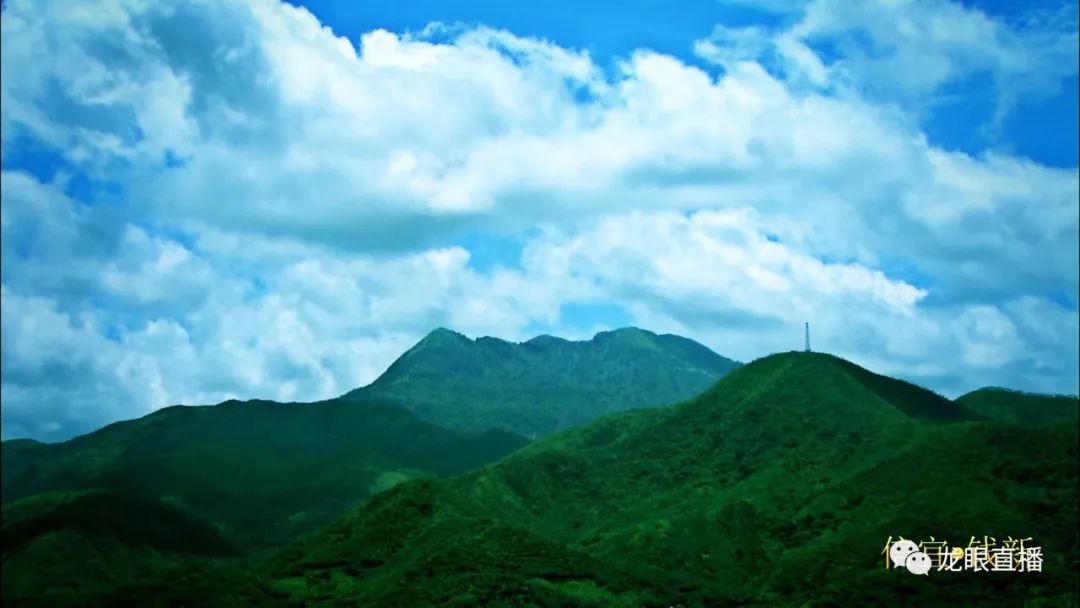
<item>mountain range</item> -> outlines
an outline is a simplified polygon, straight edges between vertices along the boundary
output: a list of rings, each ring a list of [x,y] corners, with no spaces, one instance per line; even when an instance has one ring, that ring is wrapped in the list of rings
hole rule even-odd
[[[909,604],[1065,605],[1074,600],[1077,581],[1077,427],[1068,421],[1035,428],[999,423],[933,393],[824,354],[790,353],[762,358],[726,376],[698,398],[671,408],[617,414],[532,444],[482,470],[447,480],[407,484],[381,495],[278,555],[264,568],[270,588],[285,601],[316,605],[336,601],[383,606],[436,605],[688,606],[887,605],[890,598],[904,597]],[[971,537],[1031,537],[1047,556],[1043,572],[1028,579],[940,573],[928,581],[883,568],[881,552],[889,537],[927,538],[932,536],[966,546]]]
[[[208,407],[173,407],[56,445],[20,440],[3,442],[3,598],[5,605],[715,606],[878,605],[902,596],[911,604],[1075,605],[1080,546],[1077,530],[1077,398],[981,389],[955,400],[822,353],[783,353],[740,365],[686,339],[626,328],[577,343],[544,336],[521,344],[436,330],[399,359],[373,384],[333,400],[308,405],[234,401]],[[895,535],[966,543],[969,537],[1028,537],[1043,547],[1043,573],[935,573],[926,578],[883,568],[881,548]],[[532,442],[510,430],[539,437]]]
[[[119,422],[67,442],[47,444],[29,440],[3,441],[2,487],[4,504],[47,491],[101,489],[140,494],[181,506],[210,518],[241,548],[261,548],[277,545],[326,522],[373,493],[414,477],[451,475],[491,462],[524,445],[527,440],[506,430],[518,428],[533,436],[557,418],[581,424],[610,411],[636,406],[669,404],[694,395],[736,364],[689,340],[631,328],[598,334],[592,341],[572,342],[544,336],[519,345],[492,338],[470,339],[445,329],[436,329],[396,361],[375,383],[336,399],[306,404],[234,400],[211,406],[165,408],[137,420]]]

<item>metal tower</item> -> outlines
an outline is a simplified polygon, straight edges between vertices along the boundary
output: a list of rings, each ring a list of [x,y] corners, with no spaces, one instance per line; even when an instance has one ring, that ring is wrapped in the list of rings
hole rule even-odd
[[[810,341],[809,328],[809,324],[807,321],[805,324],[805,352],[810,352]]]

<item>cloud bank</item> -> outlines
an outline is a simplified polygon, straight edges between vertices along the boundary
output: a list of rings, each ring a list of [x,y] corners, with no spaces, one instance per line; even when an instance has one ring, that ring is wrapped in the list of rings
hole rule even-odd
[[[792,14],[785,27],[717,27],[708,39],[686,42],[697,56],[678,58],[638,48],[606,66],[581,51],[491,28],[434,24],[419,32],[370,31],[354,41],[338,36],[305,9],[266,0],[229,3],[33,2],[5,2],[2,26],[2,386],[4,435],[57,439],[174,403],[212,403],[229,397],[310,400],[337,395],[371,380],[428,329],[444,324],[469,334],[522,339],[540,331],[581,338],[611,323],[577,321],[569,311],[580,305],[615,308],[641,327],[686,335],[742,360],[800,347],[802,322],[810,319],[817,347],[954,395],[987,384],[1077,393],[1078,169],[1054,167],[994,150],[973,154],[941,148],[921,128],[938,95],[951,94],[976,73],[991,76],[997,115],[1012,113],[1020,96],[1047,96],[1077,71],[1075,13],[1033,13],[1012,22],[946,2],[879,2],[854,13],[831,1],[775,8]],[[480,243],[508,243],[494,261],[481,260]],[[35,151],[52,170],[24,161]]]

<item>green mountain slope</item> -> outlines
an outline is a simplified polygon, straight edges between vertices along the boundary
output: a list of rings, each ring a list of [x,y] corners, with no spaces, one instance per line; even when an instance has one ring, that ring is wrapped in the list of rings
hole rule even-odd
[[[130,605],[148,606],[203,605],[211,595],[219,605],[248,605],[269,602],[269,596],[241,573],[234,572],[236,550],[214,524],[174,505],[146,497],[108,491],[49,492],[3,505],[3,559],[2,596],[4,605],[105,606]]]
[[[1035,425],[1059,422],[1076,422],[1080,417],[1080,400],[1077,396],[1032,394],[998,387],[986,387],[968,393],[958,398],[957,402],[970,410],[977,412],[990,419],[1016,424]]]
[[[1031,428],[986,421],[958,404],[917,387],[877,375],[825,354],[790,353],[766,357],[731,373],[700,397],[672,408],[621,413],[535,443],[482,470],[444,481],[427,480],[400,485],[296,544],[261,566],[265,583],[282,602],[311,605],[710,606],[892,605],[898,597],[914,605],[1064,605],[1075,600],[1078,567],[1077,502],[1077,430],[1067,423]],[[966,546],[970,536],[1033,538],[1046,554],[1043,574],[995,574],[933,573],[926,578],[884,569],[881,551],[890,535],[927,540],[932,536]]]
[[[525,439],[500,431],[473,434],[450,431],[421,421],[400,407],[374,402],[334,400],[311,405],[229,401],[215,406],[166,408],[139,419],[117,423],[64,443],[46,444],[21,440],[2,443],[2,479],[4,504],[50,490],[107,489],[178,505],[221,525],[224,534],[244,550],[278,545],[333,519],[371,494],[413,477],[453,475],[493,461],[525,444]]]
[[[237,552],[213,524],[174,505],[150,498],[107,491],[90,490],[86,491],[42,493],[3,506],[3,545],[5,551],[16,551],[40,537],[61,530],[73,530],[93,536],[113,536],[129,545],[150,547],[176,553],[231,556]]]
[[[434,331],[396,361],[380,378],[370,385],[349,393],[346,398],[378,398],[400,403],[421,418],[449,428],[472,431],[499,428],[532,438],[583,424],[605,414],[633,408],[668,405],[693,397],[739,365],[688,339],[670,335],[660,335],[634,328],[598,333],[592,340],[575,342],[544,335],[520,344],[493,338],[471,339],[443,328]]]

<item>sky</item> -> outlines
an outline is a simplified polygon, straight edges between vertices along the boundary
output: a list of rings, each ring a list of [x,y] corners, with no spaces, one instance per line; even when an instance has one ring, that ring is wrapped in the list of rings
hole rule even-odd
[[[462,0],[282,3],[275,0],[155,3],[138,0],[4,0],[0,25],[0,358],[2,436],[57,441],[173,404],[208,404],[239,397],[312,402],[371,382],[399,355],[436,326],[518,341],[546,333],[577,340],[627,324],[690,337],[738,361],[803,347],[803,322],[810,322],[813,347],[953,396],[988,384],[1049,393],[1078,393],[1078,234],[1078,15],[1075,1],[955,2],[944,0],[775,0],[482,2]]]

